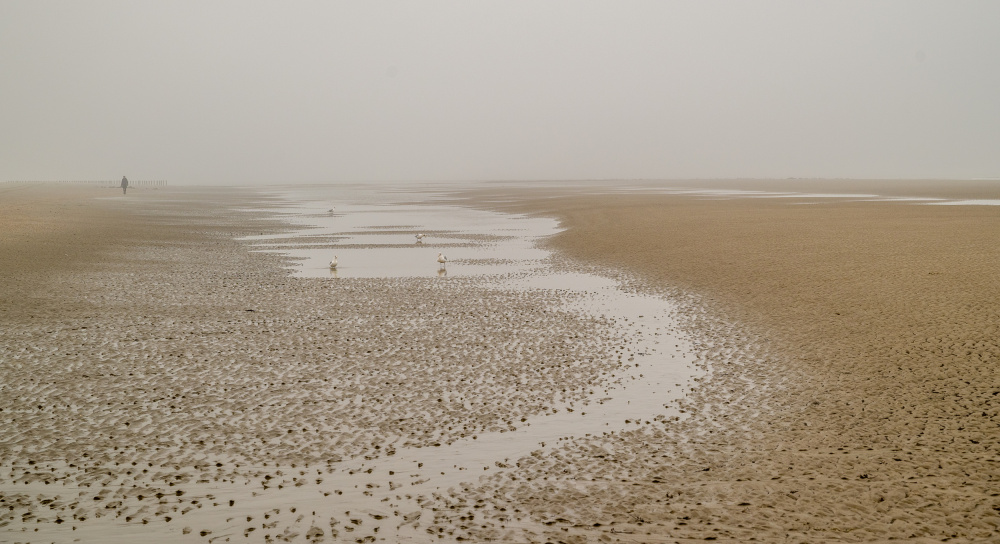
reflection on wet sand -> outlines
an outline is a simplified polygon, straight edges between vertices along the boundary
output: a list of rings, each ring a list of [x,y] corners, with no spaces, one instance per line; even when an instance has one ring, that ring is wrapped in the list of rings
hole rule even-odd
[[[246,212],[219,213],[232,201],[220,195],[199,204],[148,201],[141,213],[160,218],[157,225],[133,227],[143,238],[95,267],[58,279],[32,307],[43,319],[9,317],[0,353],[5,365],[2,443],[2,531],[33,540],[127,542],[226,541],[409,539],[428,542],[461,530],[424,505],[484,477],[517,468],[518,460],[577,434],[614,433],[655,417],[681,417],[665,407],[680,399],[692,373],[686,345],[670,322],[671,306],[659,299],[637,299],[598,277],[556,271],[545,251],[530,247],[537,234],[504,217],[489,217],[507,230],[502,238],[476,235],[484,221],[447,225],[448,237],[464,237],[466,259],[453,259],[429,278],[443,233],[435,235],[417,278],[404,257],[412,250],[393,243],[337,252],[339,267],[299,265],[311,250],[247,251],[263,237],[295,237],[277,223],[247,224]],[[506,522],[482,520],[482,530],[531,531],[533,519],[512,513]],[[242,231],[241,241],[204,235],[212,228]],[[366,270],[351,255],[380,254]],[[381,217],[376,232],[399,230]],[[400,276],[363,277],[395,268]],[[96,317],[88,305],[99,301],[103,311]],[[289,278],[288,264],[306,277]],[[66,300],[86,301],[82,306],[65,308]],[[349,217],[351,205],[341,204],[338,211]]]

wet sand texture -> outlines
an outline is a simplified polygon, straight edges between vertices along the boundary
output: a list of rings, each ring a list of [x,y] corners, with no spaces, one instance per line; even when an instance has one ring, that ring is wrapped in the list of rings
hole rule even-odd
[[[714,371],[686,405],[692,418],[607,437],[578,440],[561,451],[540,457],[515,478],[498,474],[484,492],[505,498],[553,528],[546,536],[553,541],[675,542],[696,540],[785,542],[918,541],[1000,542],[1000,281],[1000,206],[946,206],[798,199],[709,199],[686,196],[575,196],[544,189],[507,208],[558,216],[568,228],[551,243],[570,256],[607,267],[622,267],[638,275],[638,288],[658,290],[690,302],[687,322],[703,338],[701,361]],[[924,181],[911,194],[965,198],[996,198],[996,186],[977,182],[950,188]],[[817,184],[783,182],[781,188],[815,193]],[[771,186],[742,182],[739,189],[774,190]],[[495,203],[497,194],[476,196]],[[851,191],[873,192],[862,184]],[[907,191],[895,182],[889,190]]]
[[[317,280],[291,278],[279,256],[248,252],[233,236],[282,231],[282,225],[228,209],[261,204],[256,197],[227,190],[176,191],[92,201],[93,189],[1,188],[0,333],[0,484],[14,482],[22,491],[0,495],[0,536],[15,541],[61,541],[113,534],[164,541],[391,541],[399,526],[430,541],[592,542],[759,541],[765,542],[918,541],[996,542],[1000,520],[998,332],[1000,208],[916,206],[912,204],[703,199],[677,196],[574,196],[572,189],[476,196],[483,203],[520,198],[516,210],[556,215],[570,228],[551,242],[577,265],[613,274],[621,267],[632,287],[675,297],[684,307],[678,318],[694,336],[699,364],[711,370],[677,406],[688,418],[645,420],[618,434],[576,438],[484,472],[485,479],[428,495],[415,510],[393,509],[406,489],[376,479],[363,496],[386,494],[385,509],[308,509],[289,503],[263,510],[228,502],[305,490],[329,505],[321,480],[347,468],[362,471],[395,448],[443,445],[465,434],[506,430],[564,400],[580,399],[614,367],[622,347],[609,324],[555,311],[563,301],[556,291],[541,297],[484,288],[473,281]]]
[[[292,278],[281,257],[253,251],[233,237],[281,231],[282,225],[233,210],[262,204],[258,198],[231,190],[183,189],[97,200],[98,193],[42,185],[18,187],[1,195],[12,225],[4,225],[0,335],[0,534],[18,541],[68,540],[171,541],[216,539],[350,541],[381,538],[407,523],[434,540],[407,489],[430,476],[415,469],[384,480],[362,481],[354,503],[336,502],[351,491],[323,487],[335,472],[372,474],[372,462],[407,448],[435,448],[482,433],[504,433],[562,403],[583,400],[604,377],[622,365],[623,348],[608,322],[560,310],[566,297],[555,290],[518,291],[497,289],[463,278],[337,279]],[[295,503],[309,492],[320,506],[307,509]],[[276,508],[244,507],[265,501],[278,496]]]

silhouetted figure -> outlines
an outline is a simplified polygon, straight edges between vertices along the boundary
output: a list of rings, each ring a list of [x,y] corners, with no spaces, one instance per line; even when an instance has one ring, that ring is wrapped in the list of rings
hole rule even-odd
[[[128,182],[127,178],[124,175],[121,182],[121,187],[123,190],[123,194],[126,194],[128,186]]]

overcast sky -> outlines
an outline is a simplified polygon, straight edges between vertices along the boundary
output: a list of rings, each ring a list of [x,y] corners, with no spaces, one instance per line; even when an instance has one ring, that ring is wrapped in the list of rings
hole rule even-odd
[[[855,1],[453,2],[57,2],[0,0],[0,179],[166,179],[173,183],[241,183],[400,180],[775,177],[1000,177],[1000,2]]]

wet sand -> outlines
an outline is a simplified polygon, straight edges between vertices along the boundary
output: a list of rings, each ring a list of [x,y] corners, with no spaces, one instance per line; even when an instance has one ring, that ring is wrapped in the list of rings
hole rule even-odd
[[[882,541],[886,540],[1000,542],[1000,315],[996,301],[1000,300],[1000,206],[923,206],[908,202],[854,202],[844,199],[739,199],[698,196],[585,194],[589,191],[529,190],[501,208],[559,216],[567,230],[550,243],[570,256],[611,269],[620,267],[636,275],[636,288],[662,292],[689,302],[689,324],[703,336],[702,363],[714,370],[688,404],[692,418],[609,437],[582,440],[531,465],[528,478],[549,480],[543,489],[501,477],[491,488],[551,523],[553,541],[675,542],[697,540],[787,542]],[[849,192],[964,199],[996,199],[1000,182],[850,183]],[[701,183],[706,187],[764,191],[826,192],[842,188],[838,182],[740,182]],[[476,198],[497,203],[507,196],[480,192]]]
[[[359,481],[360,489],[327,490],[323,481],[348,470],[362,474],[403,448],[439,448],[477,433],[498,433],[568,402],[579,402],[621,364],[621,330],[608,323],[555,310],[568,301],[555,289],[542,298],[450,277],[447,289],[434,279],[325,281],[292,278],[280,256],[250,252],[233,237],[284,231],[285,225],[237,210],[262,205],[262,196],[224,188],[136,192],[124,198],[112,191],[77,187],[0,187],[1,248],[0,322],[0,483],[16,483],[0,496],[0,538],[12,541],[210,541],[353,541],[668,542],[698,540],[788,542],[909,540],[996,541],[999,521],[998,413],[1000,206],[928,206],[905,203],[612,195],[556,188],[476,193],[477,204],[556,216],[569,228],[551,241],[571,266],[615,275],[637,290],[673,297],[682,305],[677,317],[694,339],[698,364],[711,372],[674,405],[685,417],[637,420],[628,431],[575,438],[483,471],[484,480],[428,494],[410,511],[406,488],[429,477],[421,468]],[[905,196],[996,198],[988,182],[939,190],[929,181]],[[290,500],[276,509],[260,509],[255,501],[274,494]]]
[[[0,327],[0,539],[21,542],[306,541],[436,541],[461,537],[461,527],[420,504],[466,478],[470,481],[516,464],[516,457],[477,467],[415,461],[417,451],[441,462],[453,443],[498,439],[546,414],[584,409],[637,354],[621,331],[635,326],[565,309],[580,298],[564,289],[502,289],[473,278],[293,278],[290,259],[253,249],[242,237],[286,233],[290,226],[247,209],[282,205],[257,193],[232,189],[177,188],[131,192],[127,197],[93,188],[40,185],[0,188],[6,213]],[[512,514],[499,504],[495,511],[523,528],[537,523],[526,513]],[[490,522],[479,528],[500,531],[502,523]]]

